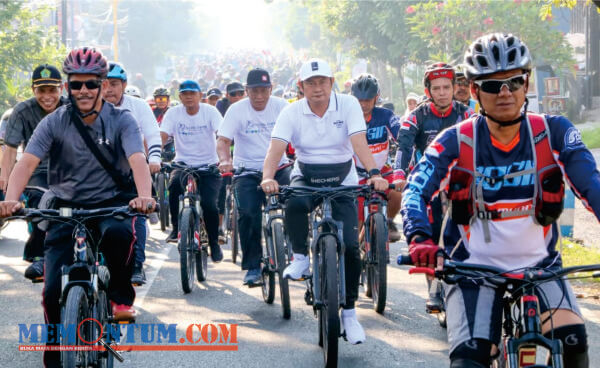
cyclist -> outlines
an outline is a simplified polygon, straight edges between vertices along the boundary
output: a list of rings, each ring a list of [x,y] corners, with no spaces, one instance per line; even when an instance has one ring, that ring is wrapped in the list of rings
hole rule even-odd
[[[600,176],[593,157],[582,142],[579,131],[565,117],[528,113],[526,99],[532,62],[528,47],[514,35],[495,33],[478,38],[465,52],[466,75],[470,82],[470,91],[480,104],[480,114],[439,135],[412,171],[403,197],[402,210],[404,229],[413,263],[420,266],[434,266],[438,250],[426,210],[432,196],[448,179],[449,198],[452,202],[452,216],[444,233],[444,244],[453,259],[511,270],[527,267],[549,267],[561,265],[561,256],[555,248],[560,231],[556,222],[562,208],[563,176],[584,204],[600,220]],[[490,366],[490,346],[499,344],[501,333],[503,290],[465,281],[446,288],[447,325],[452,367]],[[572,291],[566,279],[539,285],[542,331],[548,337],[552,336],[563,341],[565,367],[588,367],[587,340],[584,322]]]
[[[218,109],[222,116],[224,116],[229,107],[236,102],[244,98],[245,93],[245,89],[243,85],[239,82],[235,81],[230,83],[226,85],[226,96],[222,99],[217,102],[216,107]]]
[[[453,93],[455,74],[453,67],[445,63],[438,62],[429,66],[424,75],[424,91],[429,100],[419,105],[403,120],[401,130],[398,136],[398,149],[396,154],[395,169],[399,171],[402,179],[408,172],[409,164],[418,160],[439,132],[467,118],[474,113],[471,109],[453,99]],[[433,225],[433,232],[432,236],[435,242],[439,240],[443,214],[443,208],[441,199],[438,195],[435,200],[431,202],[429,210],[430,219]],[[427,278],[429,294],[426,304],[427,311],[440,311],[442,307],[441,286],[438,281]],[[403,187],[405,180],[399,180],[397,185]]]
[[[383,191],[388,188],[388,181],[383,179],[368,146],[365,135],[366,127],[361,108],[355,97],[332,92],[334,80],[329,64],[320,59],[310,59],[301,66],[300,73],[301,85],[306,98],[291,104],[280,113],[273,130],[271,142],[264,162],[262,187],[265,193],[278,192],[278,182],[275,178],[276,170],[289,142],[295,146],[297,158],[291,174],[291,186],[324,183],[329,186],[358,185],[358,178],[352,157],[355,152],[370,175],[369,184],[373,184],[376,190]],[[358,294],[358,288],[361,269],[358,245],[358,218],[356,202],[351,198],[338,198],[333,203],[333,217],[343,222],[343,241],[345,245],[345,265],[346,303],[343,308],[341,321],[346,333],[346,338],[354,345],[365,341],[365,333],[357,318],[354,307]],[[309,273],[310,262],[307,253],[308,220],[307,215],[316,205],[309,197],[295,197],[286,201],[285,228],[289,235],[293,250],[293,261],[284,271],[284,277],[298,280]]]
[[[454,95],[454,99],[458,101],[471,108],[474,112],[478,112],[479,108],[477,101],[471,98],[470,89],[470,84],[466,77],[464,72],[462,66],[458,66],[456,72],[456,78],[454,86],[455,90]]]
[[[161,140],[158,125],[151,109],[145,101],[138,97],[125,93],[131,87],[127,83],[127,74],[124,68],[119,64],[114,62],[110,62],[107,76],[108,86],[103,92],[104,99],[118,107],[129,110],[133,115],[140,127],[143,137],[145,143],[148,148],[148,158],[150,171],[152,174],[156,173],[160,170],[161,156]],[[134,249],[135,253],[135,258],[134,269],[132,277],[132,283],[139,285],[145,283],[145,274],[143,268],[143,264],[145,260],[145,247],[147,236],[147,224],[145,219],[141,218],[136,218],[136,240]]]
[[[170,97],[169,92],[165,87],[159,87],[154,90],[153,95],[153,99],[155,103],[155,108],[153,108],[153,112],[156,119],[159,125],[159,127],[166,112],[169,108]]]
[[[407,107],[406,106],[405,116],[408,116],[417,106],[419,101],[419,97],[417,94],[413,92],[409,92],[407,95],[406,99],[406,103]]]
[[[391,110],[374,106],[380,94],[378,80],[370,74],[361,74],[354,82],[351,87],[351,94],[359,100],[367,128],[366,138],[377,167],[390,184],[398,178],[388,161],[389,139],[396,140],[400,126],[399,116],[394,115]],[[401,187],[396,191],[388,191],[387,214],[390,242],[397,242],[400,238],[400,234],[393,221],[400,209],[401,197]],[[355,154],[356,169],[360,179],[358,183],[363,184],[367,182],[368,172]],[[358,206],[359,225],[364,221],[363,202],[365,198],[359,197]]]
[[[197,82],[190,80],[185,80],[179,87],[179,96],[181,104],[168,110],[160,126],[162,139],[165,144],[170,136],[174,138],[176,152],[175,161],[194,167],[216,165],[218,161],[216,150],[216,133],[222,121],[222,117],[214,106],[200,103],[202,93]],[[222,177],[218,175],[196,175],[197,187],[201,197],[201,205],[213,262],[220,262],[223,257],[218,240],[219,219],[217,205],[217,199]],[[173,229],[166,241],[178,241],[178,232],[179,197],[184,191],[182,180],[184,171],[173,171],[169,184],[169,204]]]
[[[22,143],[26,147],[35,129],[43,118],[67,102],[66,98],[61,97],[62,89],[62,79],[59,69],[46,63],[35,68],[32,74],[32,90],[35,96],[16,105],[7,123],[4,141],[4,152],[0,177],[1,188],[6,194],[6,188],[15,163],[18,148]],[[25,277],[32,280],[39,280],[43,278],[44,254],[43,249],[45,234],[35,223],[30,223],[31,233],[25,245],[24,254],[24,259],[33,263],[25,271]],[[37,208],[43,194],[48,188],[48,159],[44,159],[31,176],[24,193],[27,200],[27,207]]]
[[[6,200],[0,203],[0,217],[9,216],[22,207],[18,200],[32,173],[44,157],[49,157],[49,190],[55,195],[54,208],[65,207],[91,209],[103,207],[128,205],[140,212],[147,212],[156,205],[151,196],[151,181],[139,128],[133,116],[129,111],[116,108],[101,98],[101,91],[109,85],[105,78],[108,72],[107,61],[95,48],[83,47],[72,50],[63,63],[63,72],[68,76],[66,85],[71,103],[62,106],[42,120],[34,132],[21,159],[15,166],[9,181]],[[129,320],[136,314],[132,307],[135,293],[130,282],[132,270],[131,256],[134,232],[132,219],[107,218],[90,227],[100,235],[100,249],[106,259],[111,278],[108,290],[115,320]],[[73,225],[51,222],[48,228],[45,243],[45,284],[43,292],[43,306],[50,339],[58,339],[60,321],[61,267],[73,263],[72,233]],[[105,169],[82,137],[83,132],[92,136],[101,154],[113,158],[114,167]],[[44,363],[46,367],[57,367],[60,363],[60,351],[44,351]],[[124,184],[132,170],[135,186]],[[82,133],[76,128],[77,124],[82,129]]]
[[[279,114],[288,104],[285,100],[271,95],[272,86],[269,73],[263,69],[256,68],[248,72],[246,90],[248,98],[233,105],[226,113],[221,128],[219,129],[217,150],[219,155],[220,169],[223,173],[233,171],[233,165],[242,172],[233,179],[233,185],[236,203],[238,207],[238,216],[239,234],[242,251],[242,269],[248,271],[244,279],[244,284],[251,285],[258,284],[261,279],[261,271],[260,266],[262,254],[261,238],[262,228],[261,222],[262,216],[261,207],[265,200],[264,192],[256,190],[262,179],[252,175],[252,171],[261,171],[267,151],[272,129]],[[279,183],[288,184],[291,168],[287,166],[288,160],[286,156],[282,155],[278,162],[279,167],[285,166],[277,172],[276,177]],[[230,146],[233,140],[236,143],[234,147],[234,164],[231,160]],[[251,170],[243,173],[243,168]]]
[[[207,91],[207,103],[211,105],[216,107],[217,101],[221,98],[222,94],[221,90],[215,87],[212,88]]]

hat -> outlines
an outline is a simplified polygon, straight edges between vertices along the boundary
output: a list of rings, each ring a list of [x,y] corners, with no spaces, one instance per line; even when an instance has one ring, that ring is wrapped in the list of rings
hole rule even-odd
[[[214,87],[212,88],[210,88],[207,93],[207,97],[209,98],[213,96],[222,96],[222,92],[218,88]]]
[[[406,99],[407,103],[409,100],[413,100],[417,102],[418,103],[420,99],[418,94],[417,96],[417,94],[413,92],[409,92],[407,95]]]
[[[268,87],[272,85],[269,74],[266,70],[260,68],[256,68],[248,72],[247,78],[247,82],[246,86],[250,88],[255,87]]]
[[[62,78],[60,72],[56,67],[46,64],[39,66],[35,68],[32,74],[32,87],[47,86],[60,86],[62,82]]]
[[[226,92],[229,94],[233,92],[242,91],[244,91],[244,86],[239,82],[231,82],[233,83],[229,83],[226,87]]]
[[[334,77],[333,76],[331,69],[327,62],[321,59],[313,58],[303,63],[300,69],[300,80],[304,81],[314,76]]]
[[[191,91],[200,92],[201,92],[201,89],[197,82],[192,80],[184,80],[179,86],[179,92]]]

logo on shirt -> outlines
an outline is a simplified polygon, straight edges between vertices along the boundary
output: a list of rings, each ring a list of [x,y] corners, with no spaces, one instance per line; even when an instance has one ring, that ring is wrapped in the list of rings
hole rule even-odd
[[[344,121],[340,120],[336,120],[338,121],[334,121],[333,124],[336,128],[340,128],[344,125]]]
[[[445,150],[445,147],[438,141],[439,142],[434,142],[428,146],[429,147],[425,150],[425,154],[431,156],[438,158],[441,153]]]
[[[580,146],[584,145],[583,144],[580,131],[576,128],[574,127],[570,127],[567,131],[564,137],[566,147],[571,149]]]
[[[275,124],[275,122],[262,123],[254,123],[250,121],[247,121],[247,125],[245,131],[246,134],[253,134],[268,133],[270,134]]]
[[[178,133],[183,136],[189,136],[201,134],[201,132],[208,128],[208,126],[206,125],[199,126],[195,125],[188,125],[184,123],[178,123],[177,128]]]

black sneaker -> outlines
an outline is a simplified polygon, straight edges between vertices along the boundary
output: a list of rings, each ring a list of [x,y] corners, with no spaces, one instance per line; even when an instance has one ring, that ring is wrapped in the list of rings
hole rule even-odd
[[[143,285],[145,282],[145,273],[143,269],[143,265],[137,263],[134,267],[133,272],[131,279],[131,283],[134,285],[139,286]]]
[[[432,314],[441,313],[443,310],[443,302],[441,294],[437,293],[433,293],[435,294],[430,294],[428,299],[426,301],[426,312]]]
[[[177,242],[178,240],[178,231],[175,229],[174,228],[166,239],[166,242]]]
[[[44,279],[44,259],[40,257],[36,257],[30,266],[28,266],[23,275],[28,279],[32,280],[34,282],[42,282]]]
[[[218,263],[222,261],[223,259],[223,254],[220,245],[216,244],[218,245],[212,246],[210,246],[211,251],[210,253],[211,258],[214,263]]]
[[[400,240],[401,238],[401,234],[398,230],[393,220],[388,220],[388,236],[389,242],[396,242]]]

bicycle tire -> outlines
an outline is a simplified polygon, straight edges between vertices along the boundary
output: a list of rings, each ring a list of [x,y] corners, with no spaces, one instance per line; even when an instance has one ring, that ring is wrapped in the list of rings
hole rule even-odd
[[[89,308],[87,296],[83,287],[79,286],[73,286],[68,293],[61,321],[64,327],[75,327],[79,329],[79,323],[89,317]],[[67,368],[84,367],[88,367],[88,352],[84,351],[61,351],[61,359],[62,367]],[[60,346],[85,345],[87,344],[81,340],[80,334],[76,334],[75,342],[69,342],[68,337],[60,336]],[[85,333],[86,329],[82,326],[80,331]],[[86,337],[86,341],[90,342],[90,337]]]
[[[195,245],[194,241],[195,223],[193,212],[191,208],[184,208],[181,213],[181,218],[179,222],[179,232],[181,236],[178,245],[180,253],[180,269],[182,288],[185,293],[189,293],[192,291],[194,284],[194,277]]]
[[[275,272],[271,271],[269,264],[270,255],[267,249],[271,247],[273,241],[270,235],[265,234],[265,238],[262,247],[262,251],[263,255],[262,260],[262,268],[261,272],[262,276],[262,281],[261,288],[263,299],[267,304],[271,304],[274,302],[275,294]]]
[[[272,223],[273,228],[272,230],[274,247],[276,253],[277,271],[282,309],[282,314],[284,319],[290,319],[291,315],[291,310],[289,290],[289,284],[287,279],[283,278],[283,272],[287,264],[285,252],[283,225],[279,222]]]
[[[437,317],[439,325],[443,328],[447,328],[447,321],[445,301],[445,295],[444,286],[445,285],[441,284],[442,305],[442,310],[441,312],[437,314]]]
[[[379,314],[383,314],[386,305],[387,291],[387,264],[388,260],[387,239],[387,233],[385,229],[385,219],[382,214],[376,213],[371,216],[371,250],[372,258],[371,263],[367,264],[367,267],[370,272],[367,273],[372,296],[374,310]]]
[[[93,309],[93,318],[100,322],[105,332],[110,324],[109,322],[109,318],[112,314],[106,291],[110,278],[108,268],[104,265],[100,265],[98,268],[98,279],[103,283],[99,286],[98,293],[98,299]],[[90,362],[94,367],[107,368],[112,368],[114,365],[114,356],[108,351],[90,351],[91,358]],[[99,330],[94,329],[94,334],[91,336],[95,339],[98,338]],[[101,346],[100,343],[96,343],[96,346]],[[107,344],[110,344],[109,340],[106,340]],[[94,325],[95,329],[98,325]]]
[[[168,220],[169,213],[169,209],[167,196],[166,191],[166,179],[164,173],[159,173],[157,177],[157,181],[158,183],[157,188],[157,192],[160,208],[159,207],[160,226],[161,230],[165,231],[169,224],[169,218]]]
[[[368,275],[369,270],[368,269],[368,264],[366,246],[366,241],[367,235],[362,233],[366,232],[366,225],[363,223],[362,227],[359,232],[359,235],[363,234],[362,240],[359,240],[359,245],[361,260],[361,268],[360,283],[364,286],[365,290],[365,296],[372,299],[372,295],[370,279]]]
[[[202,282],[206,280],[207,276],[208,264],[208,257],[207,244],[206,246],[207,239],[205,227],[203,221],[201,224],[201,233],[200,238],[201,242],[200,247],[197,251],[195,255],[196,260],[196,277],[198,282]]]
[[[326,367],[337,367],[338,355],[338,342],[340,334],[339,305],[339,280],[337,253],[337,243],[335,238],[331,235],[323,237],[320,241],[319,262],[322,299],[322,305],[319,310],[319,316],[323,349],[324,359]]]
[[[238,221],[238,216],[237,207],[234,200],[233,206],[232,217],[232,229],[231,233],[232,245],[232,261],[234,264],[236,263],[239,249],[239,244]]]

